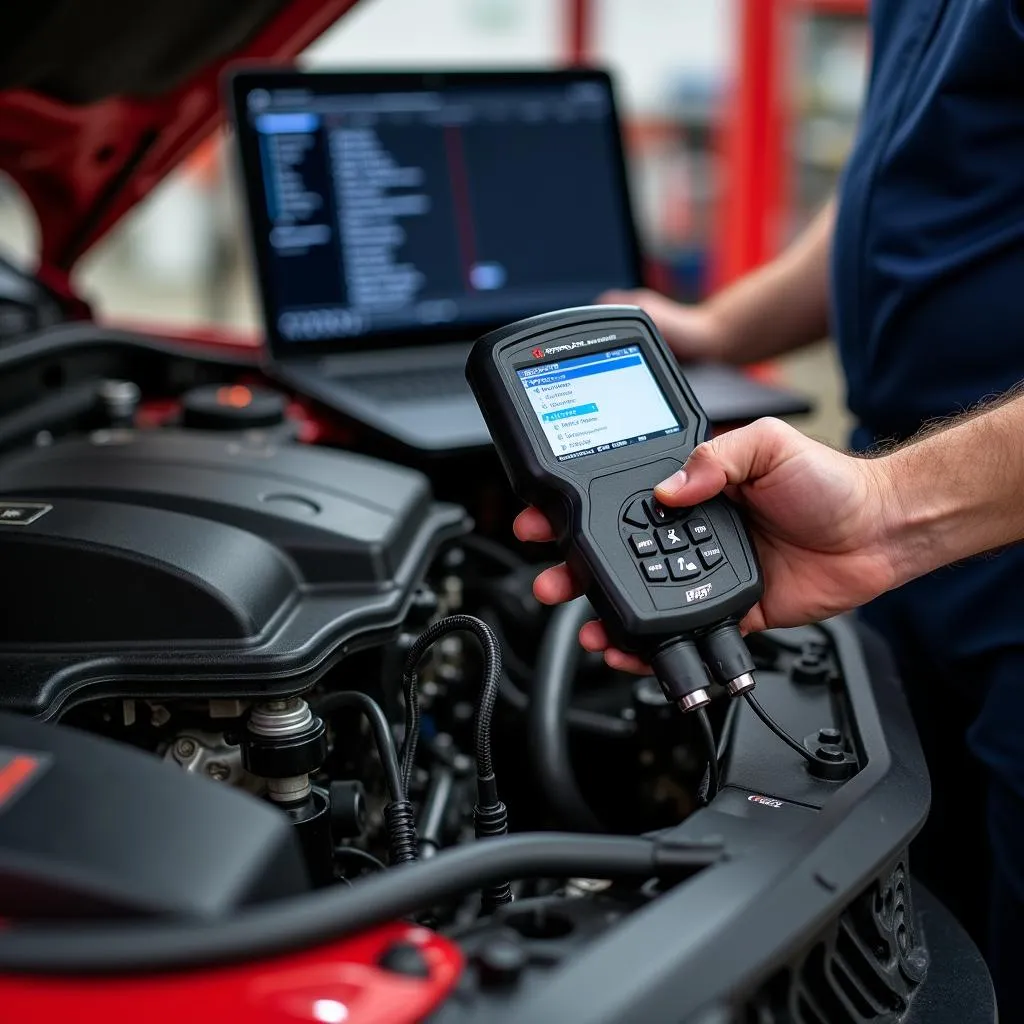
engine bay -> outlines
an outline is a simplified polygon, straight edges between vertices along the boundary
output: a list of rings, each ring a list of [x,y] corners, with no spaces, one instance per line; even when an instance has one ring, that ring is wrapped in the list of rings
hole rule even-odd
[[[911,905],[905,848],[928,810],[927,776],[892,666],[872,636],[846,620],[751,637],[764,708],[831,769],[814,771],[740,703],[717,691],[710,709],[722,777],[712,793],[696,725],[667,704],[655,680],[619,674],[577,646],[578,627],[593,614],[582,599],[551,612],[533,599],[530,582],[545,558],[503,542],[499,467],[416,468],[338,448],[307,445],[271,392],[226,382],[183,397],[174,415],[148,427],[109,399],[98,421],[10,446],[0,458],[0,559],[6,578],[0,629],[0,746],[46,748],[73,795],[59,830],[75,852],[54,852],[52,815],[28,818],[43,781],[0,819],[0,916],[27,926],[0,938],[0,969],[35,972],[179,969],[285,952],[406,919],[461,963],[430,1020],[663,1019],[668,1006],[677,1020],[867,1020],[878,1006],[902,1019],[925,975],[929,954]],[[429,976],[430,959],[409,948],[389,955],[398,974]],[[41,926],[55,917],[87,924],[61,944]],[[194,852],[174,885],[166,854],[183,846]],[[102,821],[104,841],[75,841],[79,821]],[[238,412],[262,401],[274,408],[261,419]],[[130,871],[110,850],[133,850]],[[172,796],[148,787],[152,771]]]

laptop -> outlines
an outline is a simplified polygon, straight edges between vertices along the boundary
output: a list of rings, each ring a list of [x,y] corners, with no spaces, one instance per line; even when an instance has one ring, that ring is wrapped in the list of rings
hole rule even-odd
[[[489,435],[462,374],[470,345],[479,334],[529,315],[591,303],[603,290],[641,285],[641,257],[629,196],[620,128],[610,76],[599,70],[334,73],[245,69],[230,77],[229,92],[265,323],[269,370],[276,378],[358,422],[421,451],[454,451],[491,444]],[[713,423],[807,411],[807,402],[798,395],[763,385],[728,367],[692,366],[686,373]]]

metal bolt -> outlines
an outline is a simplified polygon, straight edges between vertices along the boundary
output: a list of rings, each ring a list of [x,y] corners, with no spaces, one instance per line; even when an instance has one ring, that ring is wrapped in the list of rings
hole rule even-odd
[[[212,779],[219,782],[227,781],[230,778],[231,770],[229,765],[219,761],[212,761],[207,764],[206,769],[206,774]]]
[[[840,730],[833,727],[820,728],[818,734],[818,739],[821,744],[837,744],[842,738],[842,734]]]
[[[138,386],[132,381],[106,380],[100,385],[99,395],[105,406],[111,425],[115,427],[129,427],[133,425],[134,416],[141,399],[141,392]]]
[[[197,748],[195,741],[187,737],[181,737],[176,742],[174,748],[174,752],[177,757],[184,759],[190,759],[195,753]]]
[[[816,751],[816,756],[820,759],[832,763],[839,763],[845,760],[845,753],[840,747],[830,744],[823,744],[818,747]]]
[[[160,727],[166,724],[170,720],[171,716],[170,712],[164,705],[151,705],[151,714],[150,719],[152,727]]]

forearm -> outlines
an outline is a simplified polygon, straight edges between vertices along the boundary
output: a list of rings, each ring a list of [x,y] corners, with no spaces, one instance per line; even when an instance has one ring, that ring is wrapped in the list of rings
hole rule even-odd
[[[1006,399],[980,414],[972,414],[944,430],[928,432],[923,438],[877,460],[899,582],[904,582],[955,561],[1024,540],[1024,397]]]
[[[720,292],[706,303],[706,308],[718,323],[723,343],[721,359],[738,364],[770,358],[819,340],[828,334],[829,264],[835,216],[835,202],[833,198],[789,248],[773,261]]]

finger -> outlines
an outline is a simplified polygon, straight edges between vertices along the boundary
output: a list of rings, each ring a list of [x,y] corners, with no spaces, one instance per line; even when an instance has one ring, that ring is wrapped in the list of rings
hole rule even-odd
[[[583,591],[576,583],[566,565],[561,564],[545,570],[536,577],[533,586],[533,592],[538,601],[547,605],[551,605],[563,603],[581,595]]]
[[[768,628],[764,613],[760,603],[758,603],[746,614],[739,624],[740,633],[745,637],[752,633],[760,632]]]
[[[639,657],[624,652],[615,648],[609,648],[605,651],[604,658],[607,665],[612,669],[639,675],[649,675],[651,671],[650,667]]]
[[[607,649],[610,642],[606,631],[602,623],[596,619],[584,624],[579,633],[579,642],[584,649],[591,652],[600,652]]]
[[[544,515],[536,507],[526,507],[516,518],[513,524],[513,531],[517,539],[523,542],[542,542],[553,541],[555,537],[551,525]]]
[[[791,455],[799,444],[808,440],[795,429],[777,419],[765,418],[747,426],[724,433],[695,447],[685,466],[655,488],[655,493],[660,502],[670,506],[686,506],[698,504],[717,495],[728,485],[737,485],[753,481],[765,475]]]
[[[628,654],[610,646],[610,641],[604,625],[600,621],[594,620],[587,623],[581,628],[579,636],[580,642],[584,649],[593,652],[604,651],[606,664],[611,668],[636,674],[650,674],[650,668],[638,657]]]

